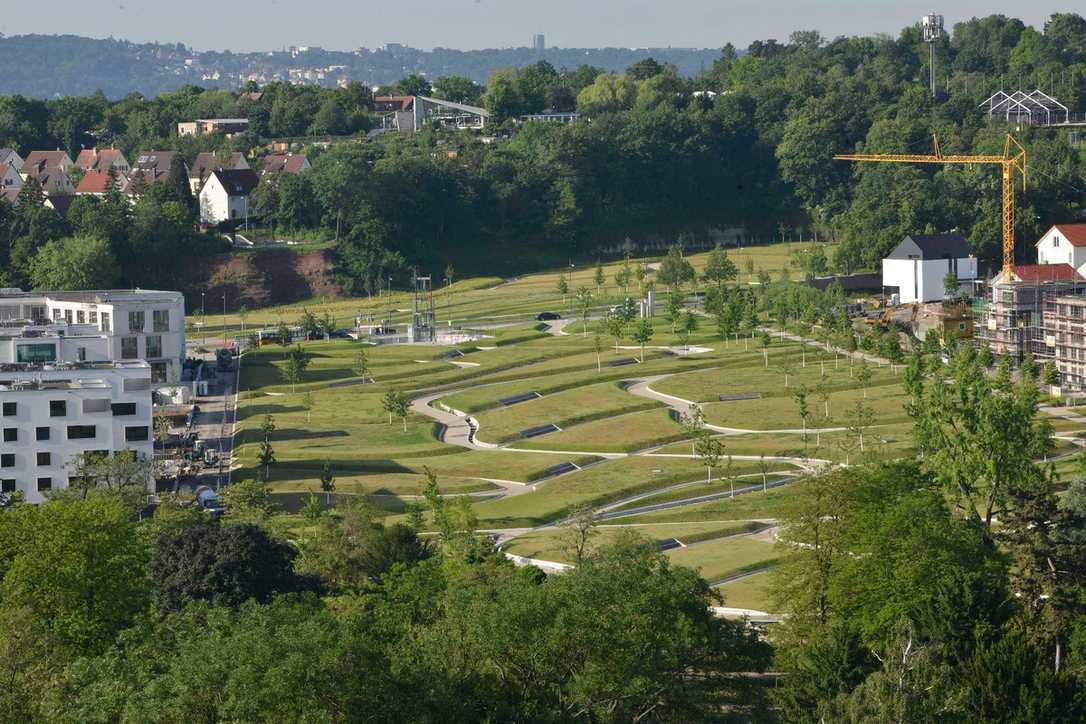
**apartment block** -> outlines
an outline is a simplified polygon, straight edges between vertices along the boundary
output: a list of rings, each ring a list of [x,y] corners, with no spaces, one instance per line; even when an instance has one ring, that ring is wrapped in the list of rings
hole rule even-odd
[[[83,454],[113,455],[126,453],[149,459],[153,456],[153,426],[151,366],[138,360],[118,362],[42,363],[0,364],[0,490],[7,492],[21,491],[28,503],[42,502],[50,490],[63,489],[69,485],[79,460]],[[152,490],[153,481],[148,477],[148,489]]]
[[[17,289],[0,289],[0,364],[27,364],[86,363],[145,360],[149,364],[152,382],[160,385],[179,381],[185,356],[184,297],[178,292],[143,290],[118,290],[55,292],[27,292]]]

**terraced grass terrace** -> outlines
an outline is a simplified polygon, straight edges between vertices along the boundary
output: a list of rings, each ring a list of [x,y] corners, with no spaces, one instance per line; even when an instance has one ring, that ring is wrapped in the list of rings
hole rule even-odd
[[[684,355],[667,319],[658,314],[643,362],[616,367],[608,363],[642,355],[627,335],[622,350],[590,320],[585,336],[578,318],[563,330],[536,323],[534,315],[549,309],[570,317],[569,300],[557,292],[557,280],[569,271],[502,279],[464,280],[437,294],[439,321],[474,328],[482,338],[456,345],[373,345],[346,339],[304,342],[312,361],[299,383],[293,386],[285,379],[286,349],[275,345],[251,350],[243,356],[234,479],[257,477],[261,422],[270,414],[276,427],[270,438],[276,457],[267,479],[274,493],[293,500],[317,489],[324,464],[333,470],[337,496],[366,496],[392,520],[402,520],[406,504],[419,496],[426,471],[432,471],[445,495],[470,495],[479,527],[502,537],[511,553],[566,562],[561,523],[582,507],[611,516],[601,523],[597,545],[632,531],[653,541],[678,540],[666,554],[674,563],[698,568],[710,581],[770,566],[782,555],[764,526],[773,523],[790,499],[790,482],[827,463],[854,463],[860,457],[913,455],[912,425],[905,412],[901,370],[872,364],[866,394],[857,376],[859,361],[774,335],[767,350],[758,338],[720,340],[710,319],[701,318],[688,343],[703,350]],[[247,327],[296,321],[304,306],[319,315],[327,311],[340,318],[393,308],[392,324],[403,324],[410,302],[404,294],[379,299],[326,301],[250,313]],[[692,450],[691,432],[678,421],[691,401],[699,404],[723,451],[708,483],[706,465]],[[760,572],[721,585],[727,605],[768,611],[770,576]],[[787,263],[788,245],[743,249],[732,254],[742,270],[745,255],[753,255],[757,268],[779,269]],[[390,391],[433,403],[414,405],[404,419],[390,417],[383,400]],[[1050,453],[1061,475],[1077,474],[1074,443],[1064,440]],[[611,288],[593,302],[593,318],[623,295],[610,280]],[[576,268],[568,287],[595,290],[591,269]],[[1053,419],[1063,435],[1086,434],[1086,420]],[[871,412],[863,432],[863,450],[853,425],[858,404]],[[365,383],[354,370],[359,352],[365,350],[369,369]],[[549,424],[558,429],[526,439],[524,431]],[[801,417],[796,392],[806,391],[807,418]],[[241,319],[227,316],[219,323],[236,329]],[[605,267],[609,281],[620,264]],[[693,255],[695,266],[704,264],[704,255]]]

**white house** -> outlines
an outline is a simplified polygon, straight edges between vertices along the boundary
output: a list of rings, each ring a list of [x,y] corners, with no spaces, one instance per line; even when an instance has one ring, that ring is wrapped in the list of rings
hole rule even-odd
[[[189,177],[190,189],[194,195],[199,195],[200,190],[213,170],[246,170],[251,168],[241,152],[233,152],[228,155],[211,152],[202,152],[197,154],[189,170]]]
[[[184,300],[182,293],[145,290],[47,292],[26,292],[16,289],[0,289],[0,364],[38,364],[128,361],[145,360],[149,365],[151,379],[158,385],[181,379],[182,364],[185,357]]]
[[[236,222],[248,219],[249,211],[248,206],[249,196],[260,180],[252,170],[244,170],[220,170],[212,171],[201,189],[199,197],[201,223],[210,226],[216,225],[229,221]]]
[[[151,369],[145,361],[125,362],[4,365],[0,370],[0,488],[5,493],[22,492],[27,503],[43,502],[48,491],[67,487],[75,465],[84,453],[108,454],[129,451],[144,459],[153,456]],[[153,482],[149,475],[149,489]]]
[[[977,279],[977,261],[967,241],[958,233],[907,236],[883,261],[883,287],[897,289],[900,303],[939,301],[944,298],[944,280],[949,272],[953,272],[960,281],[971,281]]]
[[[0,148],[0,163],[13,166],[17,172],[21,171],[24,161],[20,155],[13,149],[9,148]]]
[[[1069,264],[1081,274],[1086,266],[1086,222],[1075,224],[1058,224],[1051,227],[1036,244],[1038,264]]]

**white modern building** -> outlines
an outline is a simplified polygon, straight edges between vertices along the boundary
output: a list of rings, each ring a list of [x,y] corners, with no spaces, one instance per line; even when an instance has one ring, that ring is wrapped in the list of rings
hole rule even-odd
[[[1081,275],[1086,269],[1086,222],[1075,224],[1058,224],[1051,227],[1035,244],[1037,251],[1037,262],[1042,265],[1055,264],[1068,264],[1077,270]]]
[[[972,282],[978,278],[977,261],[970,245],[959,233],[907,236],[883,261],[883,285],[888,291],[897,290],[900,304],[939,301],[944,300],[945,280],[948,273],[954,273],[960,282]]]
[[[182,293],[150,290],[116,290],[59,292],[43,291],[25,292],[18,289],[0,289],[0,365],[147,361],[151,379],[154,384],[169,384],[181,379],[182,365],[185,358],[184,299]]]
[[[49,491],[67,487],[85,454],[110,455],[129,451],[139,457],[149,459],[153,454],[151,367],[144,361],[124,362],[33,364],[0,364],[0,490],[7,493],[20,491],[28,503],[42,502]],[[154,481],[148,476],[149,491]]]

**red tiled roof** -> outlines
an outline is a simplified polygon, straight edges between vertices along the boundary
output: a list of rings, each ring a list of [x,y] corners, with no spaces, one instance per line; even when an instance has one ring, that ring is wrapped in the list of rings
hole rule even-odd
[[[1070,281],[1086,281],[1071,265],[1065,263],[1061,264],[1033,265],[1015,265],[1015,274],[1022,282]]]
[[[262,173],[276,173],[280,172],[295,173],[299,173],[304,169],[307,158],[304,154],[273,154],[265,157],[262,161]]]
[[[1086,223],[1071,223],[1067,224],[1057,224],[1052,226],[1035,245],[1039,245],[1044,238],[1053,230],[1058,231],[1072,246],[1079,247],[1086,247]]]
[[[109,186],[109,175],[107,172],[91,170],[87,171],[76,188],[76,194],[105,194]],[[118,177],[120,182],[124,181]]]

